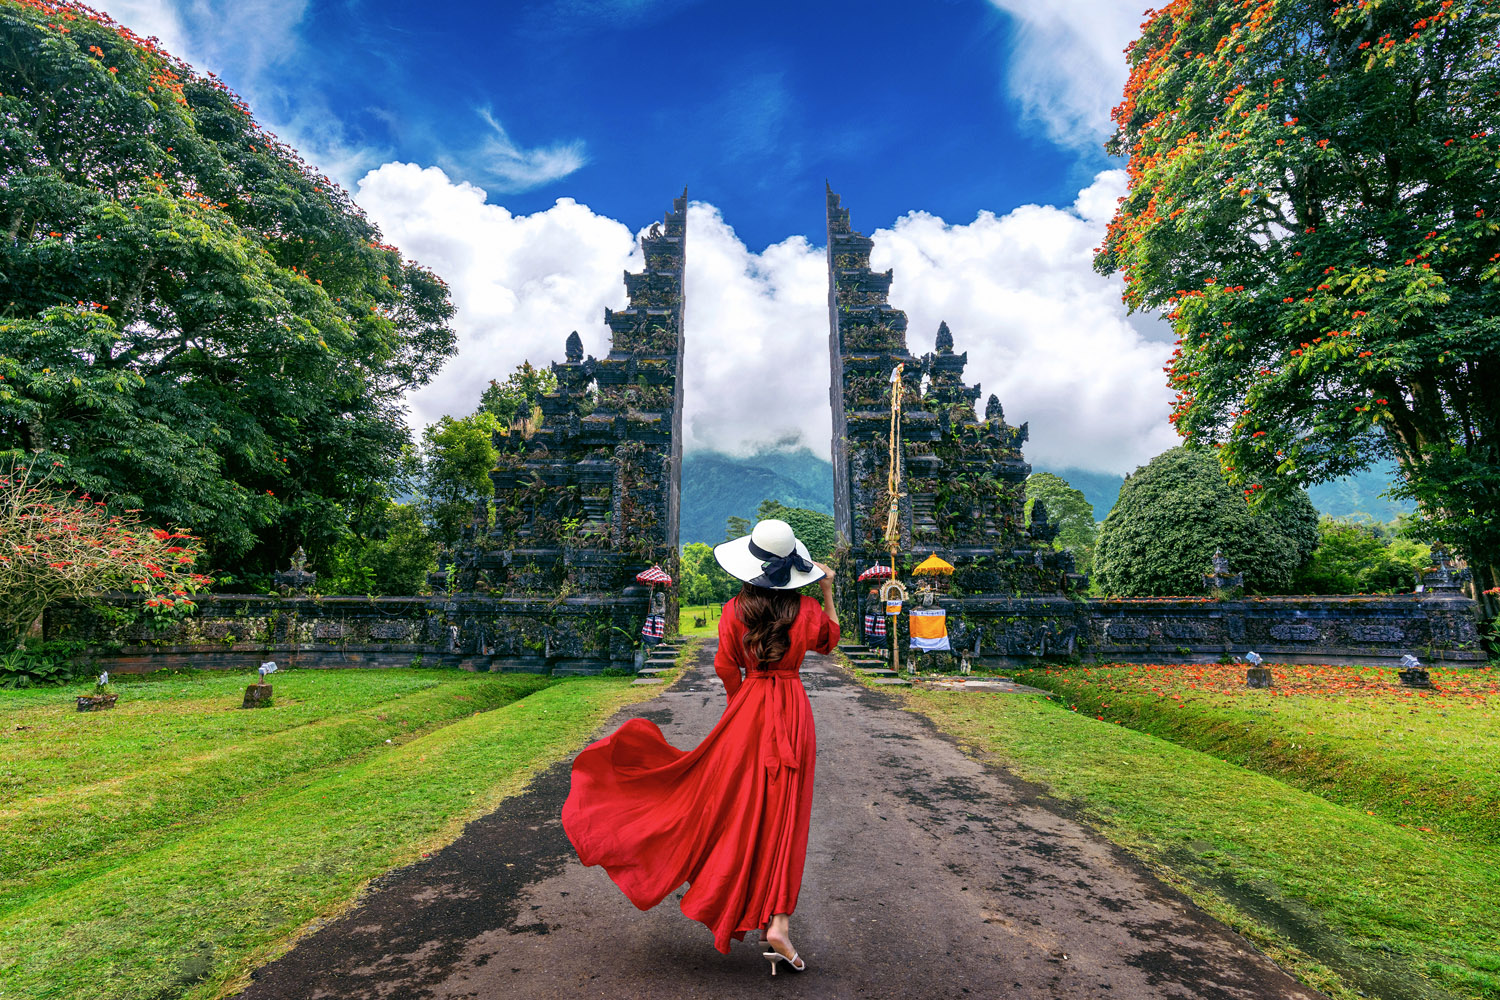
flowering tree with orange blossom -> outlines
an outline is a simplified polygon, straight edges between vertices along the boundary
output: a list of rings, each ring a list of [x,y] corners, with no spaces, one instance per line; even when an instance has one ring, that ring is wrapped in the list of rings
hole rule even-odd
[[[132,591],[141,594],[144,609],[152,619],[168,619],[195,609],[190,596],[210,581],[192,568],[199,552],[196,540],[186,533],[150,528],[132,511],[112,515],[104,501],[56,487],[47,475],[39,475],[27,464],[0,463],[0,653],[9,652],[48,606],[62,599],[84,600],[105,591]]]
[[[71,0],[0,0],[0,362],[0,455],[33,457],[62,481],[201,536],[217,570],[253,574],[271,571],[301,544],[319,561],[390,505],[409,438],[401,413],[405,393],[427,382],[454,351],[449,291],[434,274],[403,258],[340,188],[257,124],[246,104],[221,84],[105,15]]]
[[[1094,261],[1101,273],[1124,272],[1129,307],[1164,311],[1179,338],[1166,375],[1176,394],[1171,420],[1187,441],[1218,449],[1221,465],[1253,505],[1269,494],[1351,473],[1382,457],[1394,457],[1402,473],[1401,493],[1419,502],[1427,532],[1468,559],[1481,592],[1500,581],[1500,199],[1500,3],[1495,0],[1176,0],[1148,16],[1128,54],[1131,72],[1109,148],[1129,157],[1129,186]]]

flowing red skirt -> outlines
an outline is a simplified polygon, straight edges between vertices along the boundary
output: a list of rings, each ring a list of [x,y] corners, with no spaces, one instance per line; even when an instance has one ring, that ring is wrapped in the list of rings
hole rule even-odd
[[[765,927],[773,914],[794,912],[801,884],[810,820],[816,745],[811,707],[795,667],[752,675],[736,691],[716,727],[695,750],[683,751],[668,744],[656,724],[635,718],[581,752],[573,764],[570,793],[562,812],[563,826],[584,865],[601,865],[638,909],[650,909],[685,882],[691,885],[681,901],[681,912],[711,929],[717,950],[728,953],[731,939],[743,939],[746,931]]]

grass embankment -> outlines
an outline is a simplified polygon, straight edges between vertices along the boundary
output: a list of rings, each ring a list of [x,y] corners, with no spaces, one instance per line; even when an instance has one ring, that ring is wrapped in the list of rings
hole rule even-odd
[[[1432,669],[1435,691],[1403,689],[1393,667],[1272,666],[1273,689],[1245,688],[1243,665],[1198,665],[1124,665],[1019,672],[1017,679],[1057,694],[1079,709],[1278,778],[1332,800],[1426,832],[1500,846],[1500,772],[1495,765],[1500,749],[1500,679],[1483,670]]]
[[[1464,826],[1430,833],[1396,819],[1394,813],[1341,804],[1268,774],[1110,721],[1121,702],[1091,713],[1037,696],[978,692],[949,693],[918,689],[902,693],[906,703],[982,754],[1077,805],[1109,838],[1127,848],[1308,982],[1337,998],[1500,998],[1500,849],[1464,835]],[[1324,732],[1337,733],[1346,704],[1302,707],[1289,718],[1320,717]],[[1278,720],[1290,702],[1279,695],[1266,697]],[[1309,729],[1287,730],[1280,736],[1300,747]]]
[[[72,778],[58,779],[50,796],[30,774],[38,749],[16,752],[15,726],[59,721],[67,706],[44,707],[29,691],[18,709],[0,699],[0,760],[33,798],[11,798],[0,826],[9,865],[10,844],[36,841],[39,860],[26,859],[9,872],[8,908],[0,914],[0,998],[216,997],[233,980],[281,952],[298,929],[347,905],[368,880],[447,842],[545,766],[572,751],[613,711],[650,693],[615,677],[552,681],[532,677],[407,671],[309,671],[277,675],[277,708],[229,713],[217,692],[226,683],[242,692],[245,678],[199,677],[129,686],[115,712],[87,716],[76,740],[48,742],[88,766],[87,744],[110,747],[154,737],[166,743],[198,748],[196,759],[182,760],[167,748],[127,776],[101,773],[99,789]],[[97,842],[67,831],[62,803],[71,801],[97,834]],[[382,695],[392,695],[378,706],[349,711]],[[301,721],[288,726],[274,720],[278,712]],[[106,843],[99,859],[91,857],[94,842]]]

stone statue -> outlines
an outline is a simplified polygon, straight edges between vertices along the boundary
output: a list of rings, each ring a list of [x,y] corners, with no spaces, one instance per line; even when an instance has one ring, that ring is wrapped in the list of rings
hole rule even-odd
[[[291,565],[289,570],[277,572],[273,576],[273,582],[284,595],[297,594],[305,594],[316,583],[317,573],[305,570],[307,558],[304,549],[299,545],[291,558]]]
[[[988,398],[985,410],[985,421],[1003,421],[1004,418],[1003,409],[997,395],[991,394]]]
[[[583,359],[583,345],[579,335],[575,329],[568,337],[565,344],[565,356],[568,363],[580,363]]]

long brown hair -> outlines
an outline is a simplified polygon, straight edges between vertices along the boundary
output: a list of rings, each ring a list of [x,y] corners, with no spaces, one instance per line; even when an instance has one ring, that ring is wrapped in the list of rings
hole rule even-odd
[[[745,583],[735,601],[737,617],[746,628],[744,640],[747,651],[762,666],[774,665],[785,656],[790,646],[789,637],[790,630],[800,611],[801,597],[797,591],[772,589]]]

